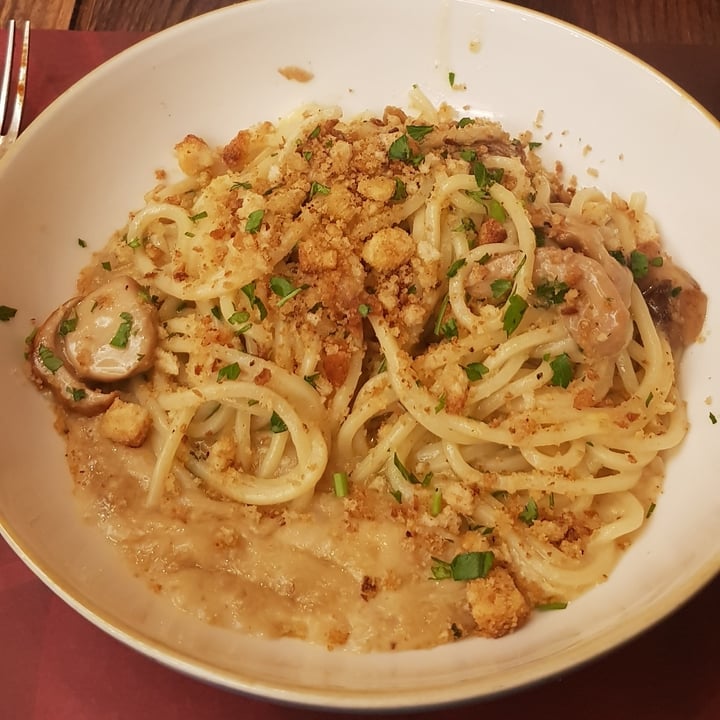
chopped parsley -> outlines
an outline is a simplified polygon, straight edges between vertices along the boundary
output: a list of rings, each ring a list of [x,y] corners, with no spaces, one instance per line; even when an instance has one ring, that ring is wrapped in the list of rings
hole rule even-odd
[[[408,196],[406,185],[400,178],[395,178],[395,189],[391,200],[396,203],[405,200]]]
[[[270,280],[270,288],[274,294],[281,298],[276,305],[280,307],[293,298],[301,292],[309,287],[309,285],[305,284],[295,288],[289,280],[281,276],[273,276]]]
[[[448,73],[448,77],[449,85],[452,87],[454,87],[456,76],[455,72],[451,71]]]
[[[471,163],[471,171],[475,178],[477,186],[482,190],[485,191],[492,185],[501,181],[504,174],[503,168],[492,169],[488,169],[481,161],[477,160]]]
[[[217,378],[217,382],[220,383],[227,380],[235,380],[239,377],[240,373],[240,365],[236,362],[234,362],[221,368],[218,372]]]
[[[394,453],[393,463],[404,479],[411,484],[419,484],[426,487],[431,481],[433,476],[432,472],[427,473],[422,480],[420,480],[404,466],[397,453]]]
[[[196,222],[202,219],[204,219],[208,217],[208,213],[206,211],[202,211],[198,213],[189,217],[189,218],[192,222]]]
[[[648,508],[647,512],[645,517],[648,518],[652,515],[656,508],[656,503],[652,502]]]
[[[474,362],[462,367],[466,374],[469,381],[477,381],[490,371],[482,362]]]
[[[74,388],[68,385],[66,388],[67,393],[69,394],[73,401],[78,402],[86,398],[87,394],[86,390],[81,388]]]
[[[718,421],[717,418],[713,412],[709,412],[709,418],[711,423],[713,424],[717,424]]]
[[[228,319],[229,324],[239,324],[246,323],[249,319],[249,313],[246,311],[235,311]]]
[[[424,156],[419,153],[414,153],[410,145],[408,134],[404,134],[391,144],[388,153],[388,157],[392,160],[397,160],[416,167],[422,163]]]
[[[330,188],[314,180],[311,184],[310,189],[308,195],[308,201],[312,200],[316,195],[328,195],[330,192]]]
[[[287,425],[277,413],[274,410],[270,419],[270,428],[272,433],[277,434],[282,433],[287,431]]]
[[[518,516],[519,519],[528,526],[532,526],[538,518],[538,507],[536,501],[531,497],[530,497],[522,512]]]
[[[449,296],[450,295],[446,294],[441,302],[434,328],[434,333],[437,337],[441,335],[441,330],[445,312],[449,302]]]
[[[110,271],[111,269],[111,263],[107,261],[105,261],[101,263],[102,268],[107,271]]]
[[[539,284],[535,289],[535,293],[541,305],[545,307],[562,303],[566,295],[570,288],[565,282],[555,280]]]
[[[498,299],[503,297],[511,290],[513,282],[510,279],[501,279],[493,280],[490,286],[492,292],[493,298]]]
[[[238,181],[236,182],[235,182],[230,186],[230,190],[244,189],[248,189],[248,190],[252,188],[252,184],[249,182],[242,182]]]
[[[241,287],[241,291],[246,295],[252,307],[254,307],[258,310],[260,317],[260,321],[264,320],[267,315],[267,311],[262,301],[255,295],[256,284],[254,280],[250,283]]]
[[[4,305],[0,305],[0,321],[7,322],[14,318],[18,309]]]
[[[446,395],[443,393],[440,397],[437,404],[434,409],[434,410],[436,414],[438,413],[445,408],[446,402]]]
[[[434,126],[430,125],[410,125],[406,128],[409,136],[414,140],[418,142],[422,141],[425,137],[428,134],[434,130]]]
[[[489,216],[495,220],[500,223],[504,223],[507,219],[507,215],[505,210],[503,206],[498,201],[494,199],[490,199],[487,203],[488,212]]]
[[[633,276],[636,280],[641,279],[646,276],[649,270],[649,264],[647,255],[637,250],[633,250],[630,255],[630,261],[629,266]]]
[[[248,322],[250,316],[247,311],[235,311],[228,319],[228,323],[235,325],[241,325],[234,331],[238,334],[243,334],[249,330],[252,326],[252,323]]]
[[[458,332],[457,323],[454,317],[449,319],[449,320],[440,326],[440,335],[447,339],[458,337]]]
[[[366,317],[370,314],[371,310],[370,306],[366,304],[360,304],[358,307],[358,313],[359,313],[361,317]]]
[[[254,234],[258,232],[261,226],[263,220],[264,214],[264,210],[260,209],[250,213],[246,221],[245,227],[245,231],[251,234]]]
[[[563,353],[548,361],[553,373],[550,383],[555,386],[559,386],[566,389],[574,376],[574,368],[567,353]]]
[[[492,568],[494,561],[494,555],[492,551],[485,551],[481,552],[469,552],[456,555],[450,563],[435,557],[432,558],[433,562],[431,569],[432,577],[437,580],[450,579],[458,581],[477,579],[486,577]]]
[[[528,305],[524,298],[516,294],[512,294],[508,300],[507,307],[503,317],[503,328],[509,337],[518,327],[527,309]]]
[[[645,254],[637,250],[633,250],[630,255],[630,261],[629,265],[634,278],[636,279],[641,279],[647,275],[651,266],[654,267],[659,267],[663,265],[663,260],[662,256],[658,256],[650,258]]]
[[[466,263],[466,258],[460,258],[452,263],[446,272],[446,276],[449,278],[455,277],[459,269],[463,267]]]
[[[621,250],[608,250],[609,254],[618,262],[623,266],[627,265],[627,261],[625,256]]]
[[[87,247],[87,243],[82,238],[78,238],[77,241],[78,245],[82,248],[86,248]]]
[[[53,374],[63,366],[63,363],[61,359],[54,355],[51,349],[42,344],[41,344],[37,351],[39,357],[44,366]]]
[[[308,136],[309,141],[310,140],[315,139],[320,135],[321,129],[320,125],[317,125],[311,132]]]
[[[121,322],[115,334],[109,344],[114,347],[121,348],[125,348],[128,343],[133,324],[133,318],[131,314],[126,312],[120,313]]]
[[[61,322],[57,332],[62,336],[65,336],[71,332],[75,331],[78,321],[78,317],[76,316],[66,318]]]
[[[127,239],[127,237],[126,237],[125,241],[128,246],[134,249],[139,248],[142,244],[140,238],[136,237],[131,240]]]
[[[457,126],[458,128],[462,128],[475,123],[475,119],[468,117],[463,117],[457,122]]]

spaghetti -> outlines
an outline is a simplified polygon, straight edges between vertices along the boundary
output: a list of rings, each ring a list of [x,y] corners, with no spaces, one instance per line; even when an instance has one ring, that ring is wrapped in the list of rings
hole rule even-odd
[[[220,151],[189,135],[175,148],[185,177],[178,183],[162,182],[79,281],[83,296],[103,289],[108,275],[134,282],[154,316],[157,341],[132,377],[104,385],[87,381],[90,392],[113,393],[110,407],[73,412],[78,393],[62,395],[74,472],[111,537],[126,548],[152,581],[207,619],[256,631],[366,649],[423,647],[477,634],[498,638],[525,623],[535,606],[560,607],[605,578],[654,507],[663,476],[662,452],[680,444],[688,426],[676,383],[676,325],[694,323],[693,341],[705,317],[703,292],[666,255],[639,193],[627,202],[594,189],[575,190],[544,169],[529,137],[512,138],[495,122],[458,117],[413,91],[419,115],[410,119],[400,108],[346,122],[336,108],[306,107],[276,124],[264,123],[241,132]],[[41,347],[34,343],[35,375],[52,384]],[[77,473],[94,456],[96,472]],[[72,371],[61,346],[52,352]],[[125,315],[130,334],[142,331]],[[189,588],[200,580],[202,597]]]

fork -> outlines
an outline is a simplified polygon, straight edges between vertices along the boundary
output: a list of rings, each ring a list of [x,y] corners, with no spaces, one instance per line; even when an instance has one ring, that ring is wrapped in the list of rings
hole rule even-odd
[[[4,155],[8,148],[18,137],[26,88],[30,33],[30,22],[26,21],[24,25],[20,62],[17,72],[17,80],[13,96],[11,98],[10,87],[14,55],[15,35],[15,21],[10,19],[8,27],[8,36],[5,60],[0,89],[0,158]],[[12,104],[12,112],[5,134],[1,134],[9,104]]]

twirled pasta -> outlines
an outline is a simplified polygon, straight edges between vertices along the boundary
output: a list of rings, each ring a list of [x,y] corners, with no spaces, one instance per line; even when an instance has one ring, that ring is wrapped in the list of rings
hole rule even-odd
[[[135,279],[157,310],[160,337],[152,370],[113,388],[151,419],[143,448],[120,450],[129,468],[111,491],[130,498],[103,520],[155,582],[168,586],[178,602],[242,627],[370,649],[426,646],[474,634],[501,636],[524,623],[536,605],[559,607],[606,577],[653,509],[663,475],[662,452],[680,444],[687,429],[667,323],[677,321],[677,295],[687,292],[702,317],[704,296],[691,279],[666,297],[665,315],[653,318],[643,293],[654,275],[675,269],[638,194],[627,203],[593,188],[576,190],[544,170],[528,136],[513,140],[495,122],[456,117],[448,107],[435,108],[416,90],[412,93],[420,114],[412,119],[396,108],[346,122],[336,108],[304,108],[286,119],[245,130],[219,151],[190,135],[176,147],[185,178],[178,184],[162,182],[98,259],[116,274]],[[120,447],[112,432],[112,406],[106,420],[68,417],[75,468],[90,450],[79,448],[79,436]],[[220,595],[217,603],[189,596],[181,579],[189,568]],[[108,279],[94,266],[85,271],[80,288],[86,292]],[[103,498],[97,484],[113,463],[101,457],[92,492]],[[332,589],[349,597],[334,609],[322,604]],[[181,552],[158,539],[157,532],[184,539]],[[253,593],[264,599],[249,611],[245,604]],[[314,573],[327,595],[306,579]],[[431,614],[437,627],[420,627]]]

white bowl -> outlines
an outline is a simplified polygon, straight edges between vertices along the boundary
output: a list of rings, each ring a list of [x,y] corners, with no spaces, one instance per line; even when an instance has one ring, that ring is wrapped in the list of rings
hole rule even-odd
[[[144,41],[89,75],[53,104],[32,125],[0,165],[3,261],[0,265],[1,302],[19,309],[16,318],[0,328],[0,457],[0,524],[4,536],[39,577],[89,620],[137,650],[197,678],[270,699],[339,708],[395,708],[424,707],[506,691],[549,676],[610,649],[664,617],[715,575],[720,566],[719,430],[708,417],[717,406],[718,308],[715,278],[720,261],[717,237],[717,165],[720,160],[720,130],[716,121],[681,90],[637,60],[593,36],[534,12],[487,0],[262,0],[243,3],[187,22]],[[652,520],[608,580],[560,613],[542,613],[521,631],[500,640],[470,640],[426,651],[372,655],[327,650],[290,640],[270,641],[208,626],[173,608],[135,579],[99,532],[80,521],[51,411],[22,371],[23,341],[33,318],[41,318],[73,292],[76,273],[90,260],[78,237],[97,250],[141,201],[157,167],[172,167],[171,146],[190,131],[219,144],[250,123],[281,116],[307,101],[341,104],[348,113],[407,103],[408,90],[416,82],[430,98],[500,120],[512,134],[530,128],[542,110],[543,157],[562,160],[580,182],[625,195],[644,190],[670,250],[710,294],[705,339],[686,352],[680,380],[692,428],[682,448],[670,460],[665,489]],[[308,84],[288,80],[277,71],[282,66],[299,66],[315,75]],[[466,89],[450,88],[450,71]]]

